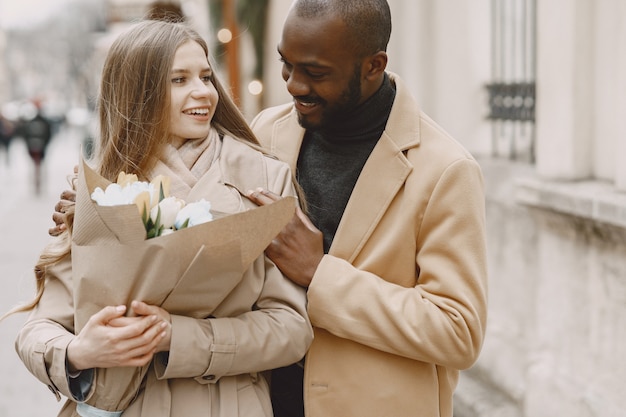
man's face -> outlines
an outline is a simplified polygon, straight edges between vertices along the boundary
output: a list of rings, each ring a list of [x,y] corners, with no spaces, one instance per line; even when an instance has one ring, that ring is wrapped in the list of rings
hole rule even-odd
[[[345,34],[345,24],[340,20],[324,17],[309,19],[303,19],[290,12],[283,29],[282,38],[277,48],[283,63],[282,72],[288,91],[293,97],[300,124],[307,129],[323,128],[343,118],[362,101],[361,86],[361,62],[357,59],[356,52],[348,43]]]

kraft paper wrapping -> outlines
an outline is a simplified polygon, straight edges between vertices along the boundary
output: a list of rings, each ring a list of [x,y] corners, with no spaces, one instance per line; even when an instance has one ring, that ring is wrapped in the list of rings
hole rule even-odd
[[[296,202],[295,197],[287,197],[273,204],[218,218],[210,222],[180,230],[168,235],[147,239],[145,229],[136,205],[112,206],[99,206],[90,197],[96,186],[105,189],[110,182],[93,171],[83,159],[79,165],[72,249],[72,262],[74,289],[75,329],[77,334],[91,316],[105,306],[125,304],[130,309],[130,302],[134,299],[160,306],[172,314],[201,318],[207,318],[241,280],[245,271],[294,215]],[[118,368],[96,369],[96,391],[87,404],[100,409],[110,411],[124,410],[135,397],[148,366],[140,368]]]

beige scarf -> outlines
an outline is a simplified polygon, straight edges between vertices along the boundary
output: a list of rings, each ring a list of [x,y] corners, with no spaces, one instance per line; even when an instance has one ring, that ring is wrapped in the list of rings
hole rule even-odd
[[[221,149],[221,142],[218,132],[212,127],[208,136],[204,139],[191,139],[185,140],[181,143],[171,143],[166,145],[158,161],[150,173],[150,178],[160,174],[171,177],[171,185],[170,194],[179,198],[186,199],[188,194],[198,181],[209,169],[213,163],[218,159]]]

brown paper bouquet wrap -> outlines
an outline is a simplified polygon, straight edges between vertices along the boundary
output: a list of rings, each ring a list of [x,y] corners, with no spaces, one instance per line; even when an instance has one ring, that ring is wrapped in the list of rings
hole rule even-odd
[[[100,206],[89,197],[96,187],[106,188],[109,182],[91,169],[84,160],[79,166],[72,250],[72,262],[74,289],[75,331],[79,332],[91,316],[105,306],[126,304],[128,308],[133,299],[160,306],[172,314],[201,318],[207,318],[242,279],[244,272],[294,215],[296,200],[292,197],[287,197],[275,203],[239,213],[226,215],[209,222],[180,230],[168,235],[147,239],[145,228],[136,205]],[[123,411],[135,397],[147,370],[147,366],[140,368],[122,367],[96,370],[95,392],[87,402],[89,406],[108,411]]]

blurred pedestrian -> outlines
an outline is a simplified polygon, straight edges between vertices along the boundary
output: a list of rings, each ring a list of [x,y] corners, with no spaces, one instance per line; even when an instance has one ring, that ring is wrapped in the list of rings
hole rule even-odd
[[[14,128],[12,123],[7,120],[0,112],[0,149],[4,149],[5,153],[6,153],[5,158],[5,162],[9,165],[9,147],[14,135]]]
[[[52,129],[51,122],[42,114],[40,104],[35,102],[36,112],[33,118],[25,120],[23,123],[21,132],[26,142],[28,152],[34,164],[34,172],[35,190],[36,194],[40,194],[41,188],[41,166],[44,159],[46,150],[50,142],[52,135]]]

